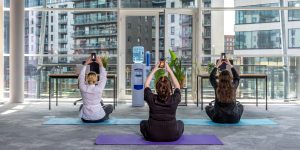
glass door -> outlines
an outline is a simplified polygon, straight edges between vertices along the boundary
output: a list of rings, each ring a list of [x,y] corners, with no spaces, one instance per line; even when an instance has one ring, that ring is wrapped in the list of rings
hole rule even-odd
[[[178,82],[182,82],[182,86],[188,89],[188,96],[191,96],[191,92],[193,88],[194,79],[195,77],[193,71],[193,63],[194,65],[193,60],[195,61],[197,56],[196,55],[194,46],[195,47],[194,43],[195,37],[194,32],[195,34],[194,23],[195,19],[194,18],[193,11],[185,11],[171,10],[169,9],[165,11],[165,34],[166,32],[165,41],[165,54],[166,58],[170,60],[170,55],[169,50],[172,50],[177,56],[181,61],[182,71],[183,69],[184,75],[184,80]]]
[[[142,63],[146,65],[146,53],[150,53],[150,66],[152,66],[158,61],[159,55],[159,46],[160,38],[164,37],[162,32],[159,32],[160,27],[159,20],[164,20],[159,18],[159,12],[146,12],[144,11],[140,12],[127,10],[119,14],[122,14],[121,19],[120,26],[121,30],[120,37],[121,37],[120,41],[119,68],[119,73],[120,81],[119,79],[120,99],[131,99],[131,72],[133,63],[133,47],[140,46],[144,48],[144,58]]]

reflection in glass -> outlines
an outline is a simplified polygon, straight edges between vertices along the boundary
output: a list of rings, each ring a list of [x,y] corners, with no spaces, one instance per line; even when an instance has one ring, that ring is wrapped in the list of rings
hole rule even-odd
[[[245,24],[262,23],[278,22],[280,21],[279,16],[279,10],[239,10],[237,11],[236,12],[236,24]],[[278,5],[278,3],[273,3],[269,4],[264,4],[249,6],[245,6],[248,7],[277,7]]]
[[[164,0],[121,0],[122,6],[122,7],[127,8],[194,8],[196,3],[196,0],[176,0],[172,1]]]
[[[235,37],[235,41],[236,41],[235,45],[235,49],[237,50],[248,49],[277,49],[281,48],[281,42],[280,30],[261,30],[257,31],[250,31],[236,32]]]
[[[300,10],[288,10],[288,20],[291,21],[299,21],[300,19]],[[290,1],[289,3],[288,1],[288,6],[291,7],[300,7],[300,1]]]
[[[288,32],[289,33],[288,36],[288,47],[291,48],[300,48],[300,41],[299,43],[300,39],[300,29],[289,29]]]

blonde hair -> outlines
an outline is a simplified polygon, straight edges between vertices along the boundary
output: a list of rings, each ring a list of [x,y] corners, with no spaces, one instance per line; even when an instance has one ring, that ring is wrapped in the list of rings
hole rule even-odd
[[[87,81],[89,85],[94,84],[96,84],[97,80],[97,76],[96,72],[91,71],[91,72],[88,73],[87,77]]]

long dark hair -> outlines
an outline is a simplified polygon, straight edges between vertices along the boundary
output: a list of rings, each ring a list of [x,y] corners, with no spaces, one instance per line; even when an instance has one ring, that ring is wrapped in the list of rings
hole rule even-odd
[[[232,82],[233,78],[231,74],[228,70],[225,70],[221,72],[218,77],[218,82],[216,91],[217,97],[218,98],[220,102],[225,103],[230,103],[234,101],[236,97],[235,98],[236,93],[235,93],[236,91],[234,87]]]
[[[168,97],[169,96],[170,96],[172,89],[172,85],[169,79],[167,78],[169,77],[164,76],[162,77],[160,77],[156,84],[156,89],[158,96],[161,101],[167,101]]]

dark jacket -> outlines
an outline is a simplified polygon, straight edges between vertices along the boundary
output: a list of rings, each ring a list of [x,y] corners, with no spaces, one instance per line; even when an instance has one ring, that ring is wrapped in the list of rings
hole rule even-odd
[[[206,111],[209,116],[214,122],[223,123],[234,123],[239,121],[243,112],[243,106],[240,104],[235,101],[237,100],[235,100],[231,103],[222,103],[218,98],[216,93],[217,85],[217,78],[216,76],[217,68],[214,68],[210,75],[210,82],[213,87],[215,91],[215,101],[214,106],[208,107],[207,106]],[[233,77],[233,83],[232,83],[235,89],[239,88],[238,87],[240,78],[238,74],[234,68],[231,68],[231,70]]]

